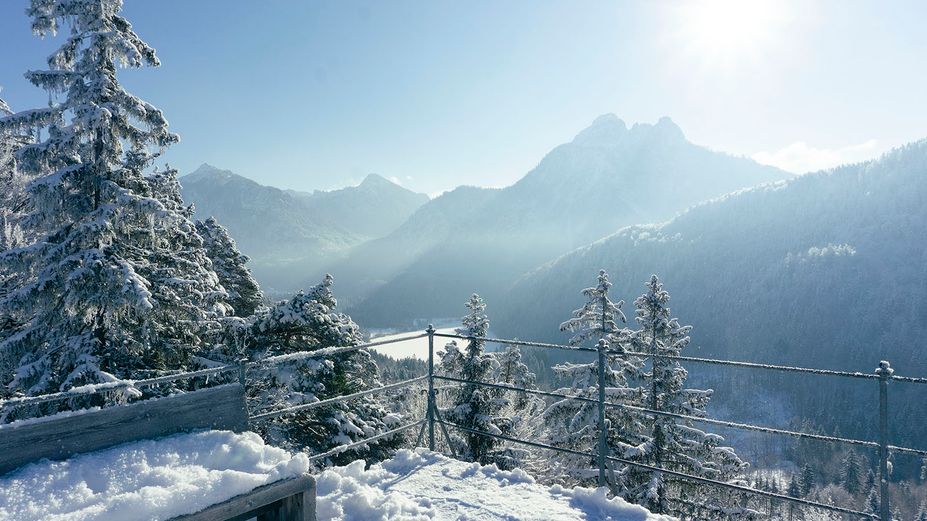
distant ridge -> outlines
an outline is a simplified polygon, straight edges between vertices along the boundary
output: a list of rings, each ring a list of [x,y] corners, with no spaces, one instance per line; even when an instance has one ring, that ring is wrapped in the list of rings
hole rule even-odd
[[[374,174],[367,176],[359,186],[324,192],[303,193],[266,186],[234,173],[205,163],[191,173],[180,178],[184,200],[195,205],[197,218],[214,217],[229,229],[242,251],[251,257],[254,274],[271,291],[295,290],[310,272],[315,276],[326,263],[344,253],[347,249],[392,231],[428,199],[427,195],[415,193]]]

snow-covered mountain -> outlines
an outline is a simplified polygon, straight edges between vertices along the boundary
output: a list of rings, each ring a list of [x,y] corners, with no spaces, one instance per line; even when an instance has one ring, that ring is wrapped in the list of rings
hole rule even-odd
[[[359,186],[326,192],[320,191],[310,193],[289,191],[262,185],[232,172],[204,164],[195,171],[181,178],[184,201],[195,204],[197,218],[213,216],[228,229],[242,251],[252,258],[251,266],[259,280],[271,291],[294,289],[310,273],[314,278],[326,263],[342,254],[349,248],[390,232],[429,199],[426,195],[415,193],[374,174],[369,175]]]
[[[715,152],[687,141],[680,128],[667,117],[654,124],[636,124],[629,128],[621,119],[611,114],[600,117],[568,143],[558,146],[517,183],[502,189],[459,188],[427,203],[390,235],[355,248],[346,261],[329,269],[341,282],[341,293],[355,299],[351,311],[361,324],[386,327],[418,317],[456,316],[465,297],[474,290],[488,297],[489,304],[521,274],[558,256],[631,224],[664,221],[697,202],[742,188],[790,177],[786,172],[741,158]]]

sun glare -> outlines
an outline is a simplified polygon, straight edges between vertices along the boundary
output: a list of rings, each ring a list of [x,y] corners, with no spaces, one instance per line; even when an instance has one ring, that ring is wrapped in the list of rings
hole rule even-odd
[[[684,45],[691,51],[701,56],[705,61],[727,63],[758,53],[774,39],[778,28],[785,18],[785,3],[771,0],[702,0],[693,2],[687,2],[679,6],[677,28]]]

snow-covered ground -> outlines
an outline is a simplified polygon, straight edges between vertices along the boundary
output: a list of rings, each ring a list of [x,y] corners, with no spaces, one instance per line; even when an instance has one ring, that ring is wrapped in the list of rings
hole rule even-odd
[[[381,354],[389,356],[395,359],[412,358],[423,360],[428,360],[428,337],[423,337],[371,348]],[[407,332],[390,334],[379,336],[374,336],[370,341],[377,341],[390,340],[423,333],[425,330],[415,330]],[[454,339],[435,337],[435,355],[443,350],[444,346]],[[455,333],[456,327],[438,328],[436,333],[451,334]],[[486,346],[486,351],[494,351],[499,349],[499,345],[489,342]],[[465,341],[457,340],[459,345],[463,345]]]
[[[195,512],[268,483],[308,472],[310,465],[305,454],[292,455],[281,449],[269,446],[255,433],[236,434],[228,431],[205,431],[131,443],[55,462],[43,461],[28,465],[0,479],[0,521],[57,521],[98,520],[115,521],[158,520]]]
[[[538,484],[524,471],[501,471],[495,467],[463,462],[421,449],[400,451],[391,459],[366,469],[363,460],[325,471],[317,478],[318,492],[317,509],[319,521],[337,520],[356,521],[406,520],[489,520],[510,521],[529,520],[562,521],[570,520],[653,521],[669,520],[673,518],[651,514],[641,507],[629,504],[619,499],[609,499],[603,489],[549,487]]]
[[[130,443],[57,462],[43,461],[31,464],[0,478],[0,521],[163,520],[202,509],[271,482],[309,472],[310,465],[306,454],[295,455],[268,445],[255,433],[236,434],[228,431],[207,431]],[[364,460],[328,470],[319,475],[317,508],[319,521],[441,520],[656,521],[672,519],[648,513],[645,509],[606,496],[605,489],[548,487],[540,485],[523,470],[502,471],[494,467],[458,461],[423,449],[400,451],[391,459],[366,469]]]

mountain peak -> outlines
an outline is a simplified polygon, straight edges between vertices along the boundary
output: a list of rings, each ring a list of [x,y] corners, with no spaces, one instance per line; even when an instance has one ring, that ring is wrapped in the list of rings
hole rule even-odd
[[[221,169],[207,163],[202,163],[197,169],[183,177],[187,178],[189,180],[196,180],[208,178],[216,178],[225,179],[238,176],[229,170]]]
[[[370,173],[362,181],[359,186],[363,186],[374,187],[386,185],[397,185],[393,182],[376,173]]]
[[[590,126],[583,130],[574,138],[573,143],[577,144],[597,146],[614,144],[621,140],[628,131],[626,124],[614,114],[609,113],[600,116],[595,119]]]
[[[662,116],[653,128],[661,135],[669,137],[673,137],[684,140],[685,136],[680,127],[667,116]]]

